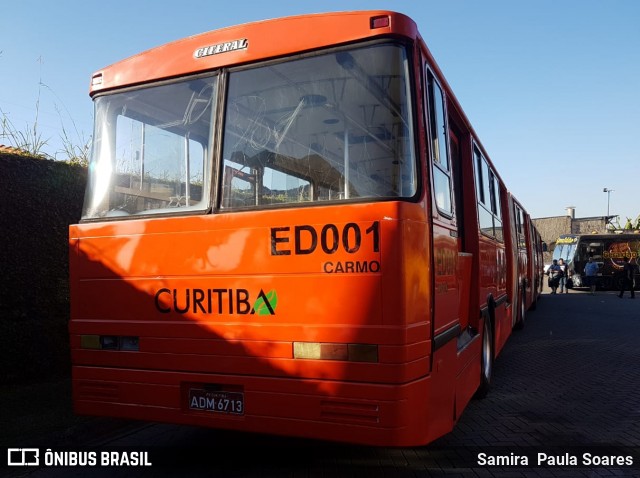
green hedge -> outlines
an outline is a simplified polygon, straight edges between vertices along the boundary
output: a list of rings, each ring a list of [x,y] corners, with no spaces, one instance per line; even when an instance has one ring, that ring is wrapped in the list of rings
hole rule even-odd
[[[69,374],[70,366],[67,326],[69,318],[68,256],[68,226],[80,218],[86,180],[86,168],[64,162],[11,154],[0,154],[0,303],[0,383],[15,383],[51,376]]]

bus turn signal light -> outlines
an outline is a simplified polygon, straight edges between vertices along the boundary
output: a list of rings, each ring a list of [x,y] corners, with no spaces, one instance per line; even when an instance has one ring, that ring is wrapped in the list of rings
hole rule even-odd
[[[331,343],[305,342],[293,342],[293,354],[295,359],[335,360],[355,362],[365,362],[378,363],[378,346],[370,344],[353,344]]]
[[[391,26],[390,25],[390,20],[389,16],[385,15],[383,16],[379,16],[371,17],[370,21],[371,29],[383,28]]]

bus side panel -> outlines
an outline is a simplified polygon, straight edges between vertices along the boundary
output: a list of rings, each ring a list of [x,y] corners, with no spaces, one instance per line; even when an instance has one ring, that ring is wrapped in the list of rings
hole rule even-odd
[[[504,245],[497,242],[480,234],[480,248],[479,266],[480,282],[479,297],[481,308],[487,306],[493,319],[494,341],[494,355],[497,356],[505,344],[511,333],[513,307],[508,302],[506,291],[506,270],[507,266],[505,249]]]
[[[481,370],[481,336],[478,334],[465,348],[459,351],[457,357],[459,368],[456,384],[456,394],[455,413],[456,419],[458,419],[477,390],[480,384]]]
[[[437,350],[434,354],[433,368],[430,387],[430,394],[428,398],[429,408],[429,442],[453,430],[455,409],[454,408],[455,401],[457,362],[457,353],[456,341],[452,340],[444,346]]]
[[[458,243],[453,232],[454,228],[436,216],[433,222],[433,316],[433,339],[436,349],[433,356],[431,397],[429,401],[430,409],[439,410],[439,415],[430,417],[430,426],[431,440],[449,432],[453,428],[455,409],[457,372],[458,372],[457,339],[459,332],[460,322],[459,283],[457,275],[458,267]],[[440,340],[446,341],[439,345]]]
[[[520,274],[519,263],[520,261],[517,241],[516,222],[516,207],[513,196],[507,193],[506,196],[507,201],[503,201],[503,211],[505,238],[505,248],[507,252],[508,266],[506,269],[507,277],[507,294],[510,304],[512,319],[512,326],[514,325],[518,315],[520,298],[519,295]]]
[[[458,268],[458,243],[455,237],[455,230],[450,227],[445,227],[434,222],[433,256],[434,292],[434,337],[460,324],[461,306],[460,302]]]

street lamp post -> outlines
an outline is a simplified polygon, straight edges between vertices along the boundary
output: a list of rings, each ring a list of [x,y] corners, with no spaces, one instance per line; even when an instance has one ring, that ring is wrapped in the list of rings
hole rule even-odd
[[[607,193],[607,218],[609,217],[610,213],[610,207],[609,209],[610,203],[610,193],[614,191],[605,187],[604,189],[603,187],[603,192]]]

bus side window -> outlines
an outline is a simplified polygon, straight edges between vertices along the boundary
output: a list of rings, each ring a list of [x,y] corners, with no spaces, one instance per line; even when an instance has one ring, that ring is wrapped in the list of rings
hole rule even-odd
[[[602,261],[603,257],[604,243],[599,243],[593,242],[589,244],[589,256],[591,256],[594,260],[598,261]]]
[[[427,70],[428,86],[428,97],[429,139],[434,187],[434,192],[437,206],[439,211],[450,217],[453,215],[453,211],[451,195],[451,170],[449,156],[447,134],[448,129],[446,125],[446,114],[443,91],[438,84],[430,70]]]
[[[476,175],[475,175],[477,195],[479,222],[480,231],[484,234],[490,237],[495,237],[493,214],[492,210],[495,206],[495,202],[492,199],[492,191],[495,186],[491,186],[488,166],[478,148],[474,146],[474,163]]]
[[[491,198],[492,212],[494,216],[494,234],[496,239],[501,242],[505,239],[503,237],[502,222],[502,217],[500,199],[500,189],[499,180],[491,170],[490,173],[490,182]]]

